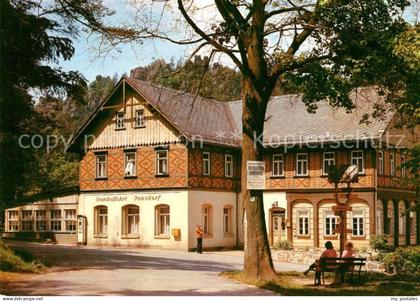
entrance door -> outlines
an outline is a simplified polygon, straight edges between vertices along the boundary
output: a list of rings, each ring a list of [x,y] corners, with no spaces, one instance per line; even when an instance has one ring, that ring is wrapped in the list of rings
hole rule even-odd
[[[282,233],[282,226],[284,223],[284,214],[282,214],[279,212],[273,212],[272,215],[272,219],[271,223],[272,227],[272,243],[273,245],[281,241]]]

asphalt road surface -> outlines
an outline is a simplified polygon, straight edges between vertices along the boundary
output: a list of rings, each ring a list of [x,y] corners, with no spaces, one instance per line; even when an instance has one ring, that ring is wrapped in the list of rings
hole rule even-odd
[[[219,296],[254,296],[273,295],[272,292],[232,281],[219,276],[220,271],[242,270],[243,258],[243,252],[239,251],[213,252],[206,252],[199,254],[180,251],[173,251],[150,249],[129,249],[65,246],[18,242],[9,243],[15,246],[24,247],[52,267],[46,273],[38,274],[25,274],[16,281],[0,280],[0,293],[6,295],[120,295],[149,296],[186,296],[190,295]],[[275,262],[276,270],[281,271],[301,271],[305,270],[305,265]]]

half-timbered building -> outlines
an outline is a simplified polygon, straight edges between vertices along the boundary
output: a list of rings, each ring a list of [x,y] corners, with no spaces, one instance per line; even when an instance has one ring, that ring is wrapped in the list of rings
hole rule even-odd
[[[222,102],[151,84],[125,76],[75,135],[68,150],[80,154],[79,189],[77,211],[85,236],[78,242],[96,245],[116,245],[171,248],[190,250],[195,247],[194,226],[201,223],[204,230],[204,244],[206,248],[231,247],[243,244],[246,221],[241,203],[241,193],[240,176],[242,113],[242,101]],[[327,240],[339,243],[335,229],[339,221],[332,208],[335,204],[333,186],[328,180],[327,171],[329,165],[358,165],[358,182],[351,184],[350,195],[344,184],[339,187],[339,196],[351,209],[347,214],[347,236],[357,247],[368,246],[370,238],[377,234],[387,234],[391,245],[419,244],[419,214],[414,187],[401,180],[413,177],[408,170],[399,167],[407,158],[403,151],[417,143],[418,130],[399,129],[395,127],[396,117],[391,113],[368,124],[359,123],[364,114],[372,112],[376,102],[384,101],[371,87],[353,91],[352,98],[357,108],[352,113],[320,103],[316,114],[308,113],[299,95],[273,96],[268,105],[263,137],[256,137],[256,143],[263,143],[266,149],[264,204],[267,228],[271,246],[286,239],[295,246],[319,247]],[[10,232],[17,232],[20,228],[9,228]]]

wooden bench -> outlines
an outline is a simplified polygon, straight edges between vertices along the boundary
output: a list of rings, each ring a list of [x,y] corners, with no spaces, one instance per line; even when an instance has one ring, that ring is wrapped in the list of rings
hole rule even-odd
[[[361,258],[349,257],[345,258],[333,257],[321,257],[320,260],[320,270],[322,282],[325,287],[325,281],[324,272],[335,272],[340,274],[340,284],[344,283],[344,276],[346,272],[350,273],[350,284],[353,280],[353,274],[356,272],[358,275],[358,283],[361,284],[361,273],[362,269],[366,264],[366,258]]]

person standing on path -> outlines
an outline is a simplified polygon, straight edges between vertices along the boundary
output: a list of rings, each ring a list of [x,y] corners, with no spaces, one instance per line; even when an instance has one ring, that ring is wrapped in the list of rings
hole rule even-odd
[[[202,252],[202,245],[203,233],[204,233],[200,225],[197,224],[196,226],[195,233],[197,239],[197,243],[196,252],[201,254]]]

